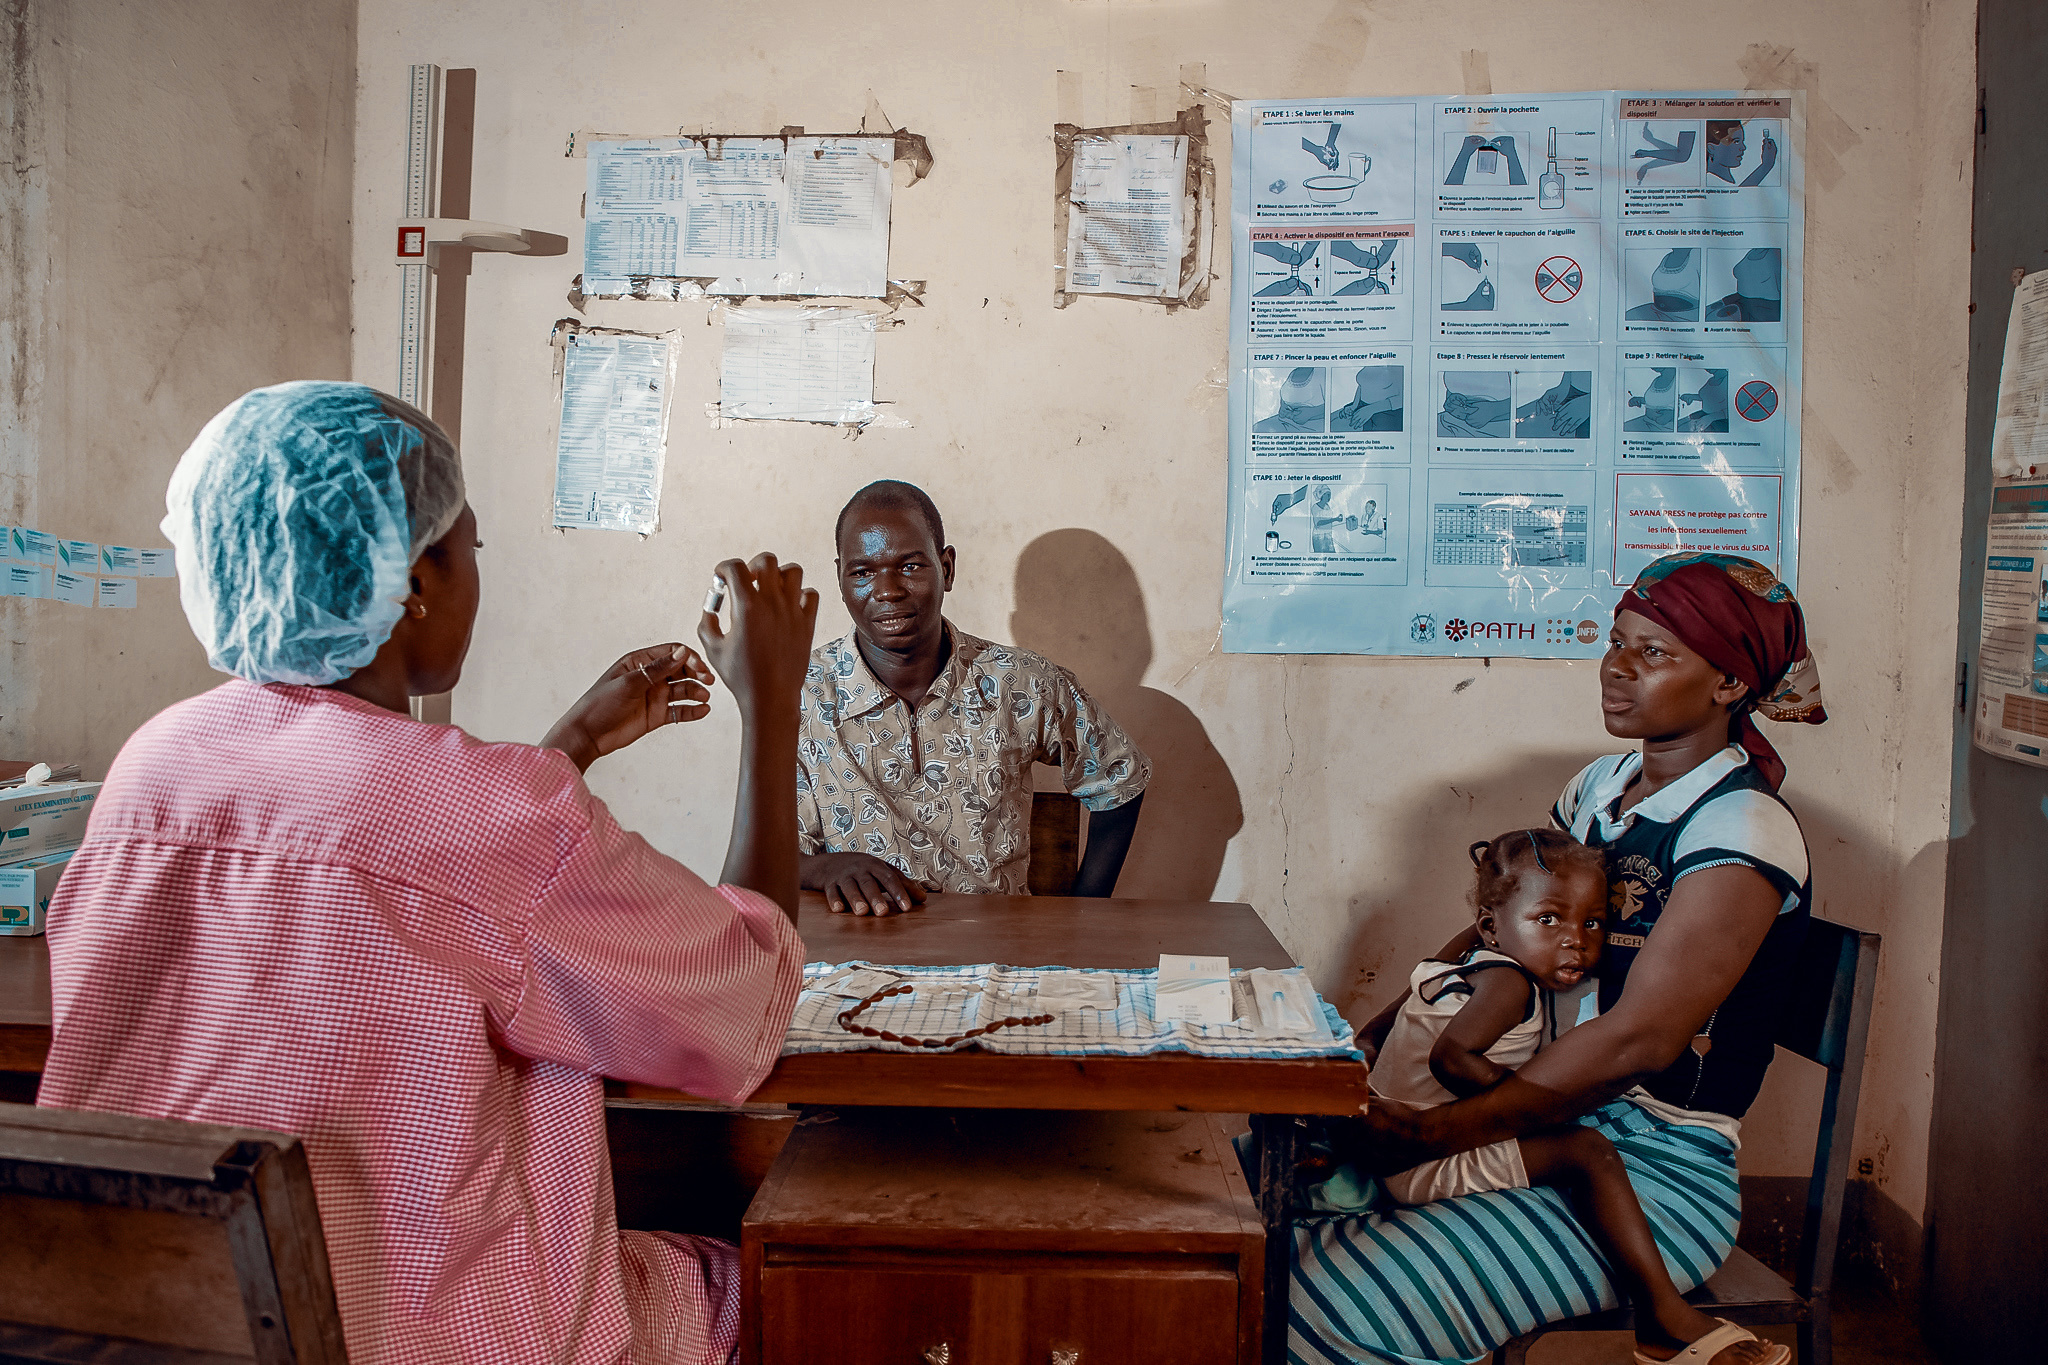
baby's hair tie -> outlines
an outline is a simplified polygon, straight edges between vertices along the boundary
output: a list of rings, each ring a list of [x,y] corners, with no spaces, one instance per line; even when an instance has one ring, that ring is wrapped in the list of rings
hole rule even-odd
[[[1547,874],[1551,871],[1543,861],[1539,844],[1536,838],[1535,831],[1526,831],[1539,869]]]
[[[1483,867],[1485,858],[1492,846],[1491,841],[1481,840],[1470,845],[1468,852],[1475,867]]]

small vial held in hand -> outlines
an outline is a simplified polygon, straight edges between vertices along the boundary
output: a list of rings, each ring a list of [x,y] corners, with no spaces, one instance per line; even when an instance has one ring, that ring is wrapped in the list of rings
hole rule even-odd
[[[703,606],[703,613],[715,615],[722,609],[726,594],[726,585],[722,577],[715,574]]]

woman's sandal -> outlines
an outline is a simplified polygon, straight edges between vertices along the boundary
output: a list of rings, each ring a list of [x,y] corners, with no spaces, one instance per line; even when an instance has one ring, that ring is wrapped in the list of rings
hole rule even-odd
[[[1721,1325],[1688,1345],[1671,1358],[1669,1362],[1707,1362],[1729,1346],[1742,1342],[1759,1340],[1753,1333],[1724,1319],[1715,1319]],[[1775,1344],[1757,1365],[1785,1365],[1791,1358],[1790,1348]],[[1633,1353],[1635,1365],[1668,1365],[1638,1350]]]

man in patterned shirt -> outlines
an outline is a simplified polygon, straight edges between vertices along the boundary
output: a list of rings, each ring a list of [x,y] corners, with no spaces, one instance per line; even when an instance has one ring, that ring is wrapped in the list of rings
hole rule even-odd
[[[1086,849],[1071,893],[1081,896],[1110,896],[1129,848],[1151,767],[1146,755],[1066,670],[1032,652],[975,638],[943,619],[943,598],[954,582],[955,550],[945,543],[940,515],[926,494],[908,483],[881,480],[858,491],[841,512],[836,529],[838,584],[855,629],[813,652],[801,699],[798,805],[801,886],[824,892],[834,911],[877,915],[913,909],[928,891],[1025,894],[1034,762],[1060,767],[1066,786],[1090,811]]]

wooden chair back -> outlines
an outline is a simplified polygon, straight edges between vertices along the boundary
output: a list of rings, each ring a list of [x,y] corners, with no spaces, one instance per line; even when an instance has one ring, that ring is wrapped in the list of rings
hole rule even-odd
[[[0,1286],[0,1359],[91,1360],[97,1365],[210,1365],[253,1360],[265,1365],[345,1365],[347,1356],[305,1151],[296,1138],[263,1131],[8,1104],[0,1106]]]
[[[1067,793],[1036,792],[1033,797],[1030,830],[1030,848],[1027,883],[1030,894],[1042,896],[1064,896],[1070,894],[1078,869],[1082,840],[1081,802]]]

